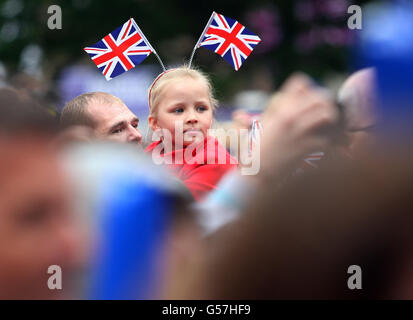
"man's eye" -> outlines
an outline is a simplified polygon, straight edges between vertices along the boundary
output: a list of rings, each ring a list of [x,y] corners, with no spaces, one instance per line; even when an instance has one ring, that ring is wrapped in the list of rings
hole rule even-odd
[[[121,128],[119,128],[114,130],[113,129],[112,134],[116,134],[121,132],[124,130]]]
[[[135,128],[138,128],[138,123],[135,123],[131,125]]]

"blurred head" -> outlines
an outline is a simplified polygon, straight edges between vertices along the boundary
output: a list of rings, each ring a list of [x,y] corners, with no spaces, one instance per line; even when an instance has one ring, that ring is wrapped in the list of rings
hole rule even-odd
[[[80,229],[75,220],[75,216],[70,207],[66,183],[58,163],[57,154],[47,146],[45,138],[41,136],[22,136],[0,141],[0,148],[8,151],[2,155],[0,162],[0,258],[2,262],[0,268],[0,297],[13,299],[28,298],[57,298],[61,295],[62,291],[49,289],[47,285],[49,265],[59,265],[66,280],[63,284],[63,294],[68,284],[71,272],[80,262]]]
[[[28,96],[24,93],[13,89],[5,88],[0,88],[0,136],[12,136],[18,134],[37,132],[39,131],[46,133],[51,136],[57,131],[57,123],[53,116],[46,111],[46,109],[36,103]]]
[[[122,100],[110,94],[102,92],[93,92],[80,95],[66,104],[61,113],[61,123],[63,127],[80,126],[86,126],[92,128],[95,136],[100,139],[111,140],[121,142],[132,142],[141,144],[142,140],[142,135],[138,127],[139,121],[136,115],[132,113],[128,107],[124,104]]]
[[[149,91],[149,101],[150,109],[149,124],[152,130],[164,129],[168,130],[172,137],[172,143],[174,144],[176,138],[183,139],[183,144],[187,145],[207,137],[207,130],[211,128],[213,117],[213,112],[217,103],[212,94],[212,88],[209,80],[204,74],[197,70],[185,66],[166,71],[156,78]]]
[[[60,265],[66,279],[70,279],[71,271],[81,260],[82,253],[78,245],[81,238],[79,235],[80,229],[70,208],[66,182],[61,169],[58,164],[58,153],[50,144],[55,132],[54,122],[42,109],[11,90],[1,90],[0,95],[0,149],[4,151],[0,159],[0,261],[0,298],[16,299],[35,298],[57,298],[69,287],[63,283],[63,290],[50,290],[47,285],[49,265]]]
[[[359,70],[353,74],[347,79],[339,90],[338,99],[343,108],[344,121],[345,125],[345,129],[350,141],[349,149],[353,155],[363,150],[365,146],[373,142],[375,127],[379,119],[379,114],[377,96],[375,85],[375,70],[372,68]]]

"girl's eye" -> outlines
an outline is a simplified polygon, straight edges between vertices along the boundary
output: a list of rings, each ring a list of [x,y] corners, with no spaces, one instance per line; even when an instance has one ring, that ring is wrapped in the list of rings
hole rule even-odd
[[[182,113],[183,112],[183,108],[178,108],[173,111],[175,113]]]
[[[200,107],[197,107],[197,111],[200,112],[206,111],[207,109],[207,107],[202,106],[198,106]]]

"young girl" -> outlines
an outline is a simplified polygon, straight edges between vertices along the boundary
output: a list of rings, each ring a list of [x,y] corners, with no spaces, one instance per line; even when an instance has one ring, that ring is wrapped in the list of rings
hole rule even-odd
[[[168,70],[160,74],[154,81],[149,90],[149,100],[150,114],[148,119],[150,128],[154,131],[162,130],[165,134],[161,135],[161,140],[153,143],[147,147],[146,152],[151,152],[153,157],[164,157],[172,160],[168,165],[176,176],[183,181],[197,201],[201,200],[207,193],[214,189],[221,178],[229,171],[237,167],[237,162],[216,139],[207,135],[213,121],[213,112],[218,102],[213,97],[210,81],[204,74],[197,70],[184,66]]]

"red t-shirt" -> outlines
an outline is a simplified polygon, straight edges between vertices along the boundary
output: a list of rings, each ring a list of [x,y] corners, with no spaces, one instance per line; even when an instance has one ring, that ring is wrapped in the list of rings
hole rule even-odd
[[[218,141],[218,140],[212,137],[206,137],[204,141],[191,148],[184,148],[168,152],[163,149],[162,141],[158,141],[153,143],[146,148],[145,152],[152,153],[156,150],[156,155],[168,159],[161,159],[169,161],[166,164],[172,172],[176,176],[183,181],[197,201],[201,200],[207,193],[217,188],[217,184],[224,175],[231,170],[237,167],[238,163]]]

